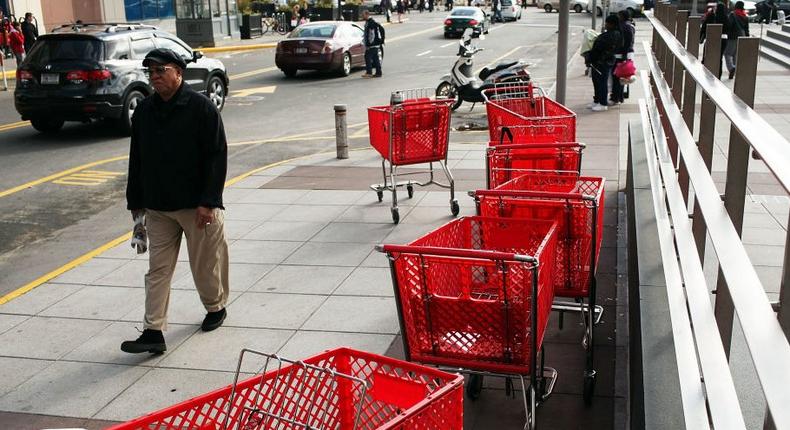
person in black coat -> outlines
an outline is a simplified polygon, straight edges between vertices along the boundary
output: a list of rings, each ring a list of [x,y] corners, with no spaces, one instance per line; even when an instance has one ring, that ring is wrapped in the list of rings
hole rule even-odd
[[[596,112],[607,110],[608,81],[615,61],[615,53],[621,49],[623,43],[621,33],[619,29],[619,18],[615,15],[609,15],[605,21],[605,31],[596,38],[591,50],[587,52],[585,59],[585,63],[591,70],[591,76],[594,88],[594,93],[593,102],[589,107]]]
[[[29,12],[25,14],[24,20],[21,25],[21,30],[25,40],[24,44],[26,53],[29,53],[34,43],[38,37],[38,32],[37,28],[33,22],[33,14]]]
[[[368,10],[363,10],[363,17],[365,21],[364,30],[364,36],[363,40],[365,48],[366,74],[362,75],[363,78],[382,77],[382,70],[379,55],[379,51],[383,48],[385,37],[385,32],[383,27],[373,19]],[[376,75],[370,74],[375,67]]]
[[[618,12],[618,17],[620,21],[619,29],[622,36],[622,46],[615,54],[615,63],[612,69],[613,73],[618,64],[627,60],[633,56],[634,48],[635,28],[631,20],[630,13],[626,10]],[[614,103],[624,103],[624,87],[621,83],[618,77],[613,74],[612,79],[611,101]]]
[[[716,6],[714,12],[707,15],[703,21],[700,32],[700,43],[704,42],[706,38],[707,28],[708,24],[720,24],[723,26],[722,31],[720,52],[719,59],[719,66],[718,77],[721,78],[722,68],[722,56],[724,55],[727,45],[728,34],[730,33],[729,22],[727,15],[727,8],[725,4],[719,1]]]
[[[737,1],[733,10],[728,17],[728,35],[727,44],[724,53],[725,63],[729,73],[728,79],[733,79],[736,67],[735,60],[737,52],[737,43],[739,37],[749,37],[749,18],[745,10],[743,1]]]

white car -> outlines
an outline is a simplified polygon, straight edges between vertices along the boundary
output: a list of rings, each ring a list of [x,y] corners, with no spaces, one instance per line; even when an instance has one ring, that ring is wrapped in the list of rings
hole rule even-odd
[[[559,10],[559,0],[537,0],[536,3],[538,8],[542,8],[548,13]],[[584,10],[588,8],[588,0],[571,0],[569,4],[570,9],[578,13],[580,13]]]
[[[500,0],[502,9],[501,13],[502,15],[503,21],[507,21],[511,20],[513,21],[520,20],[522,15],[522,9],[517,1],[518,0]]]
[[[603,13],[604,2],[608,2],[608,13],[617,13],[623,10],[628,10],[631,16],[635,17],[643,14],[644,10],[644,0],[596,0],[596,12],[597,16],[601,16]],[[586,10],[590,12],[591,3],[588,3]]]

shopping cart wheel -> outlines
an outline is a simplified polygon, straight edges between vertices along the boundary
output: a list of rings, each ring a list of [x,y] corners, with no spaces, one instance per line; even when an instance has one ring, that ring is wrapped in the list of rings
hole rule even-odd
[[[480,396],[482,390],[483,382],[483,376],[478,374],[470,374],[469,379],[466,385],[466,393],[470,400],[477,400]]]
[[[583,395],[584,402],[586,406],[590,406],[592,403],[593,395],[594,393],[596,376],[594,370],[593,372],[585,374],[584,378]]]
[[[408,196],[409,198],[413,198],[414,191],[414,187],[410,184],[408,185],[407,186],[407,190]]]
[[[451,201],[451,211],[453,216],[457,216],[459,214],[460,210],[460,208],[457,199],[456,201],[455,199]]]
[[[396,208],[391,209],[391,210],[393,222],[394,224],[398,224],[400,219],[399,214],[399,212],[397,208]]]
[[[378,201],[378,202],[382,202],[383,200],[383,191],[379,191],[381,190],[377,191],[376,190]]]

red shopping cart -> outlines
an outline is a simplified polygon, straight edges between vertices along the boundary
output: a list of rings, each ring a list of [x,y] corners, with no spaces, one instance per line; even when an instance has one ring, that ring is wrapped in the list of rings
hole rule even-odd
[[[561,104],[547,97],[542,89],[527,85],[523,86],[498,86],[488,89],[483,92],[486,103],[490,140],[497,141],[500,137],[502,127],[517,126],[533,126],[540,125],[555,127],[557,142],[571,142],[576,141],[576,115],[571,111]],[[535,92],[541,93],[536,97]]]
[[[463,377],[427,367],[347,348],[337,348],[302,361],[293,361],[274,355],[246,349],[241,351],[234,384],[110,428],[113,430],[173,430],[177,429],[224,430],[264,430],[285,429],[328,430],[384,429],[393,430],[432,429],[457,430],[463,427]],[[265,358],[265,364],[260,374],[243,381],[238,380],[243,359],[248,352]]]
[[[553,271],[556,242],[556,222],[482,217],[465,217],[450,222],[407,245],[378,245],[377,249],[389,257],[406,358],[423,363],[460,368],[471,375],[466,391],[473,400],[479,396],[484,375],[521,379],[527,426],[534,428],[535,407],[551,393],[556,377],[556,370],[545,367],[542,343],[553,298]],[[529,386],[525,382],[525,376],[529,377]]]
[[[450,190],[450,206],[453,216],[457,215],[460,209],[454,194],[454,180],[447,164],[447,158],[450,124],[450,106],[454,100],[433,100],[422,98],[406,98],[402,103],[368,108],[370,143],[382,155],[382,170],[384,183],[369,186],[377,193],[378,201],[382,201],[384,191],[392,191],[392,205],[391,210],[393,222],[397,224],[400,219],[397,202],[397,187],[406,186],[409,198],[413,196],[413,185],[424,186],[434,184]],[[398,166],[421,164],[428,163],[430,168],[426,171],[409,172],[397,174]],[[397,176],[421,174],[430,174],[427,182],[410,181],[397,182]],[[445,184],[435,181],[433,163],[439,163],[449,182]]]
[[[583,344],[586,350],[586,370],[584,380],[584,400],[589,403],[593,394],[596,374],[593,364],[593,327],[600,319],[603,309],[596,305],[596,289],[595,274],[602,238],[604,199],[604,178],[579,176],[577,172],[554,172],[537,171],[525,173],[493,190],[479,190],[474,193],[478,215],[514,218],[539,219],[557,222],[557,241],[554,280],[554,291],[556,296],[575,299],[576,303],[557,301],[553,307],[562,317],[564,311],[577,311],[581,313],[585,329]]]
[[[580,171],[584,144],[567,142],[565,143],[511,144],[492,146],[487,148],[486,157],[486,168],[487,188],[492,189],[527,172],[538,170],[557,171]]]

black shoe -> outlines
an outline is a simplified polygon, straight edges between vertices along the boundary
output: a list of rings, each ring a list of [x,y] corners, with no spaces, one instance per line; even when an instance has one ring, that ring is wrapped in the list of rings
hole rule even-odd
[[[735,75],[735,71],[730,71],[729,74],[728,79],[732,80],[733,79]]]
[[[202,331],[206,332],[214,330],[220,327],[224,321],[226,317],[227,313],[224,307],[222,310],[214,312],[209,312],[204,319],[201,326]]]
[[[158,354],[163,354],[166,350],[166,346],[162,331],[158,330],[145,329],[138,339],[133,341],[124,341],[121,345],[121,351],[129,353],[141,353],[146,352]]]

